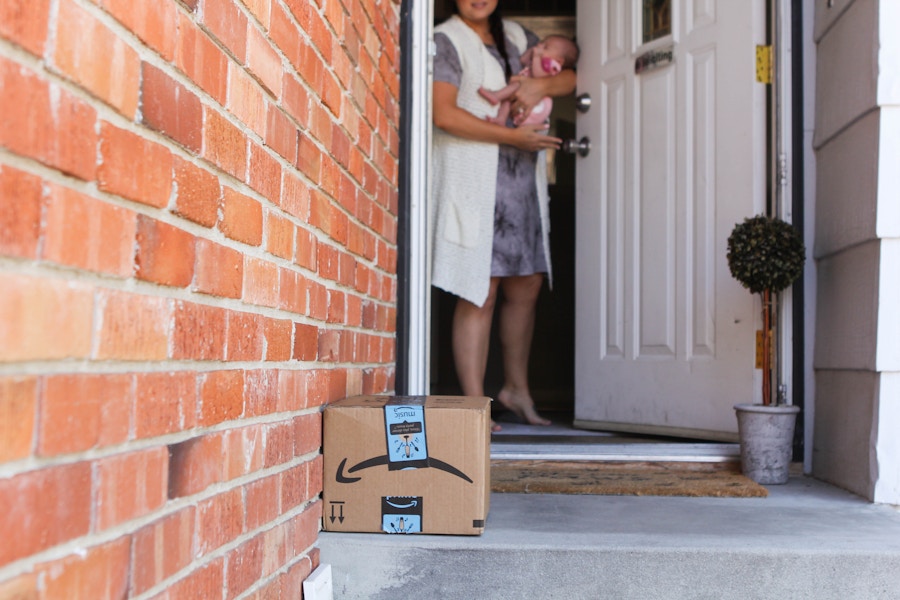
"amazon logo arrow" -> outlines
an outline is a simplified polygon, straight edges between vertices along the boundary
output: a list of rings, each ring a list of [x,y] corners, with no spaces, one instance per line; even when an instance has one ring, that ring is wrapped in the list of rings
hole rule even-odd
[[[376,466],[388,464],[389,460],[388,455],[383,455],[364,460],[351,467],[345,471],[347,458],[344,458],[339,465],[335,476],[337,483],[354,483],[360,481],[362,477],[350,477],[346,474],[351,474],[364,469]],[[471,479],[461,471],[445,462],[439,460],[432,457],[428,459],[430,466],[454,475],[470,483],[474,483]]]

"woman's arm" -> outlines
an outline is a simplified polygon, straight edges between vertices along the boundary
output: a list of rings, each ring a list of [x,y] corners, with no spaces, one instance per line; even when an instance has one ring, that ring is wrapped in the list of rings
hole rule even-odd
[[[490,143],[511,145],[523,150],[532,152],[548,148],[559,148],[561,139],[539,133],[538,130],[543,129],[543,125],[532,125],[512,128],[494,124],[479,118],[457,106],[458,88],[450,83],[435,81],[433,85],[433,121],[436,126],[450,134],[470,140]]]
[[[546,96],[555,97],[568,95],[576,90],[576,72],[570,69],[565,69],[556,75],[538,78],[518,76],[512,77],[510,81],[520,83],[519,89],[510,99],[512,103],[512,115],[528,115],[537,103]]]

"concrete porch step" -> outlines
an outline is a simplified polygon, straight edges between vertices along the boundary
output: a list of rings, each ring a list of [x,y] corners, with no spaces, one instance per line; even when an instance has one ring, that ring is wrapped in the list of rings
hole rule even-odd
[[[432,599],[610,598],[621,599],[735,598],[900,599],[900,510],[874,504],[810,478],[795,476],[786,486],[769,486],[770,497],[761,499],[491,494],[491,508],[484,534],[477,537],[328,533],[320,533],[321,561],[332,565],[335,599],[425,598]]]

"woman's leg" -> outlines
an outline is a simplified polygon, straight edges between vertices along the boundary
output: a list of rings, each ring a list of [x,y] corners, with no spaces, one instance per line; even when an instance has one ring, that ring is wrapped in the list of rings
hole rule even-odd
[[[499,280],[491,277],[489,293],[484,305],[480,307],[461,298],[457,299],[453,320],[452,335],[452,346],[457,375],[464,395],[471,396],[484,396],[484,383],[489,347],[492,318],[497,296]],[[499,430],[492,421],[492,430]]]
[[[498,396],[498,400],[507,408],[530,424],[539,425],[550,425],[550,421],[540,416],[535,409],[528,382],[528,362],[533,335],[536,303],[543,281],[543,274],[503,278],[501,285],[503,293],[500,308],[500,338],[502,346],[504,371],[504,385]]]

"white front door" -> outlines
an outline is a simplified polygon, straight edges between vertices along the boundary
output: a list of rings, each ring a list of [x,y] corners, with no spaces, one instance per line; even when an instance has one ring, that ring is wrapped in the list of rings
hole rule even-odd
[[[577,162],[576,203],[576,425],[587,427],[730,440],[737,435],[733,404],[753,401],[758,392],[754,344],[759,310],[753,296],[731,278],[726,261],[727,239],[734,224],[764,209],[766,184],[765,153],[765,88],[755,81],[755,45],[765,43],[765,0],[578,0],[578,40],[582,51],[578,67],[578,94],[590,94],[592,107],[577,117],[578,138],[589,137],[593,149]],[[670,4],[670,21],[666,23],[665,8]]]

